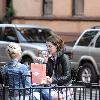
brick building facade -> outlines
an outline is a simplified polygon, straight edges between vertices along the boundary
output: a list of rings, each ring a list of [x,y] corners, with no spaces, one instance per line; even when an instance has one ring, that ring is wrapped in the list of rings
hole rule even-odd
[[[57,33],[61,35],[64,40],[64,41],[68,42],[76,40],[80,33],[81,32],[86,29],[91,27],[92,26],[96,25],[100,25],[100,12],[99,14],[100,8],[100,0],[64,0],[12,0],[13,4],[13,7],[15,14],[12,18],[12,23],[18,23],[29,24],[33,24],[44,25],[50,28]],[[0,6],[0,16],[3,16],[5,12],[5,4],[6,0],[0,0],[1,5],[2,3],[2,6]]]

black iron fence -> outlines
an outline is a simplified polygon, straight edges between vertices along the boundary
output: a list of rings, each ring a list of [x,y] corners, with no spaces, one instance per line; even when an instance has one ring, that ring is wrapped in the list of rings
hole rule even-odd
[[[42,100],[43,96],[44,95],[45,95],[45,93],[45,91],[43,95],[43,91],[46,90],[48,93],[49,94],[45,96],[49,96],[48,97],[48,99],[46,100],[52,100],[51,96],[52,97],[57,99],[55,100],[100,100],[100,85],[98,84],[93,84],[89,85],[83,85],[73,86],[75,85],[71,86],[50,86],[52,85],[46,86],[35,86],[23,88],[10,88],[6,86],[1,86],[0,89],[0,100],[35,100],[34,96],[35,98],[35,95],[38,100]],[[12,90],[14,94],[13,95],[11,94]],[[37,91],[38,89],[38,93]]]

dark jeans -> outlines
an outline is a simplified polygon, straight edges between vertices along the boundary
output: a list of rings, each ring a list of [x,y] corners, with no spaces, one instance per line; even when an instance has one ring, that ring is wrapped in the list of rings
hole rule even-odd
[[[51,93],[47,92],[50,90],[48,89],[35,89],[35,91],[40,93],[41,95],[41,100],[54,100],[52,96],[51,97]]]

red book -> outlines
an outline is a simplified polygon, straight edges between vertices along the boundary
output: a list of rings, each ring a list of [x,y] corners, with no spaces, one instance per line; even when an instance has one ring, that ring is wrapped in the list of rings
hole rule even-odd
[[[35,84],[33,83],[40,84],[41,84],[43,78],[46,78],[46,64],[37,64],[31,63],[31,67],[32,75],[32,83]]]

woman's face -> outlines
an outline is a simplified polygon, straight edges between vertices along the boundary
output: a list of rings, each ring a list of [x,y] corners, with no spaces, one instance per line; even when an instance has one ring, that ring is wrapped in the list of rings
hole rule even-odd
[[[47,49],[49,54],[53,55],[54,54],[57,52],[57,47],[50,42],[46,42]]]

